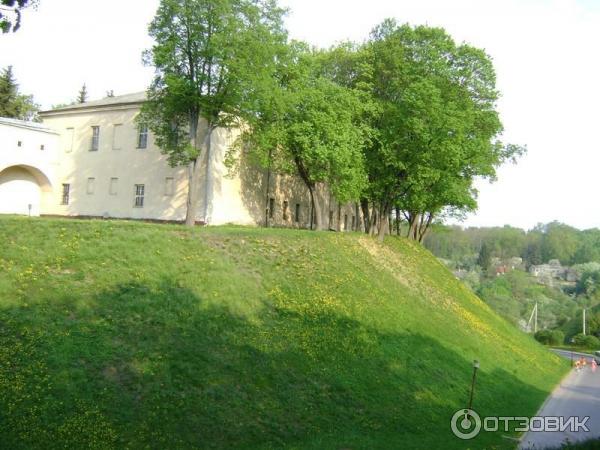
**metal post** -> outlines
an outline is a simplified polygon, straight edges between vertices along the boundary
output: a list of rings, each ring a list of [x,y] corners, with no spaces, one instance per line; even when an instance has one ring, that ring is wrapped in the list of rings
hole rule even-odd
[[[477,371],[479,367],[479,362],[478,360],[474,360],[473,365],[473,373],[471,389],[469,402],[468,409],[471,410],[472,408],[472,404],[473,400],[476,377]]]
[[[584,307],[583,312],[583,335],[586,335],[586,310]]]

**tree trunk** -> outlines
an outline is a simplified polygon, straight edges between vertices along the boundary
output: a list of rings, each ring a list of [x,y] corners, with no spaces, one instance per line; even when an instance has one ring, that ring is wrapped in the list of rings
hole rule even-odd
[[[395,208],[396,218],[396,222],[397,236],[400,236],[401,233],[400,228],[400,208],[398,207]]]
[[[322,231],[323,229],[322,210],[319,198],[313,188],[312,194],[314,208],[315,218],[315,230],[318,231]]]
[[[269,149],[268,162],[267,176],[266,185],[265,211],[265,227],[269,228],[269,219],[270,191],[271,172],[272,154],[272,149],[273,148]]]
[[[185,225],[194,227],[196,220],[196,216],[198,183],[200,163],[200,157],[196,157],[188,166],[188,191],[186,205],[186,214]]]
[[[378,238],[380,242],[383,242],[385,235],[388,230],[389,222],[387,219],[388,213],[388,209],[386,205],[381,205],[379,209],[379,216],[378,225],[379,223],[378,232]]]
[[[341,206],[342,205],[338,204],[337,222],[336,226],[336,230],[337,232],[341,232]]]
[[[199,171],[201,164],[201,151],[198,151],[197,143],[198,120],[198,116],[192,113],[190,116],[190,129],[189,134],[190,144],[196,151],[196,157],[188,164],[188,193],[186,203],[186,212],[185,225],[193,227],[196,221],[197,195],[198,191],[198,185]]]
[[[369,207],[368,200],[364,199],[363,199],[360,200],[360,205],[362,212],[362,222],[364,226],[363,231],[367,234],[371,233],[370,232]]]
[[[323,229],[322,227],[321,206],[318,198],[315,192],[315,185],[313,184],[307,183],[307,187],[308,187],[311,199],[311,229],[319,231]]]
[[[422,221],[419,233],[419,240],[418,238],[419,243],[422,243],[428,232],[432,223],[434,217],[434,213],[429,213],[426,221]]]
[[[372,209],[370,224],[369,235],[374,236],[377,234],[378,220],[378,209],[373,204]]]
[[[418,227],[418,215],[411,212],[409,212],[408,215],[409,226],[407,234],[407,238],[411,239],[415,239],[416,227]]]

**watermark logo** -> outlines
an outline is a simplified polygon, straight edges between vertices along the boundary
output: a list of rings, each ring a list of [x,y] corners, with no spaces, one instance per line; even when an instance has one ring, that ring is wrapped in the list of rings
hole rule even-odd
[[[451,428],[454,435],[463,440],[469,440],[475,438],[481,431],[490,432],[504,431],[527,432],[531,431],[536,432],[589,432],[587,425],[589,417],[562,417],[558,416],[536,417],[515,417],[493,416],[481,418],[478,413],[470,409],[461,409],[454,414],[451,420]]]
[[[454,434],[461,439],[468,440],[475,438],[481,432],[482,422],[480,416],[475,411],[468,409],[464,409],[456,412],[453,416],[451,422],[451,428]]]

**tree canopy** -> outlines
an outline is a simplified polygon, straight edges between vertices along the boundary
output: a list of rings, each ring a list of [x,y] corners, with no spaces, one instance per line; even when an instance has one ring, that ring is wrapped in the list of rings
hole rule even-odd
[[[0,76],[0,117],[13,118],[23,120],[34,120],[40,107],[33,101],[33,96],[21,94],[12,70],[12,65],[5,68]]]
[[[502,125],[496,107],[498,95],[492,61],[485,52],[467,44],[457,44],[442,28],[402,25],[388,19],[374,29],[369,40],[362,44],[345,43],[328,50],[315,50],[302,43],[288,42],[282,19],[284,12],[273,0],[162,0],[149,30],[156,43],[146,55],[146,62],[157,69],[139,120],[148,124],[171,164],[189,166],[188,224],[194,224],[197,186],[201,159],[206,161],[206,190],[204,221],[209,223],[210,160],[212,132],[219,127],[240,127],[245,150],[261,165],[283,174],[294,174],[303,180],[310,194],[315,217],[320,220],[320,206],[314,194],[317,187],[325,184],[339,202],[361,201],[366,231],[385,235],[393,209],[408,221],[407,235],[421,242],[436,218],[460,215],[477,208],[476,179],[494,180],[498,166],[523,154],[525,148],[501,142]]]
[[[37,5],[38,0],[0,0],[0,29],[4,34],[11,31],[15,32],[21,27],[22,14],[21,12],[24,8]]]
[[[358,92],[340,85],[323,74],[324,69],[321,63],[322,55],[301,43],[294,43],[288,47],[288,55],[280,60],[278,84],[268,98],[268,103],[249,123],[241,142],[247,145],[252,158],[277,172],[298,175],[306,185],[311,197],[311,222],[317,230],[323,228],[321,207],[316,189],[325,183],[333,195],[340,203],[358,199],[366,185],[366,175],[363,160],[363,149],[369,133],[362,119],[367,105]]]
[[[195,222],[199,173],[202,156],[207,160],[206,171],[207,180],[204,217],[205,224],[211,220],[208,200],[212,132],[219,127],[234,126],[254,112],[258,96],[270,90],[269,86],[274,78],[276,56],[287,38],[282,21],[284,11],[272,0],[162,0],[149,30],[156,43],[145,56],[145,61],[156,68],[156,76],[148,91],[148,102],[144,105],[140,118],[154,132],[158,146],[167,154],[171,165],[187,165],[189,170],[189,187],[186,222],[190,226]]]
[[[371,183],[365,195],[379,211],[380,235],[387,224],[386,218],[394,205],[403,210],[409,222],[409,236],[421,241],[435,216],[443,212],[464,212],[476,208],[476,192],[472,184],[476,177],[494,179],[496,166],[521,154],[524,149],[513,145],[504,145],[497,139],[503,129],[496,108],[497,92],[495,86],[495,75],[491,61],[483,51],[465,44],[457,45],[443,29],[424,26],[397,25],[393,20],[387,20],[373,30],[365,52],[369,65],[371,94],[380,106],[375,121],[377,136],[367,158]]]

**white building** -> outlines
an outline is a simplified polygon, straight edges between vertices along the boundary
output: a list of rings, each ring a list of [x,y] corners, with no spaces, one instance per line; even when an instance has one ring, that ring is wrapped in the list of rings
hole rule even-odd
[[[58,152],[59,134],[41,124],[11,119],[0,118],[0,214],[19,214],[36,216],[51,211],[55,202],[54,194],[56,187],[57,174],[59,165]]]
[[[4,119],[0,124],[0,213],[28,214],[31,205],[31,214],[94,217],[105,217],[181,221],[185,219],[188,179],[186,167],[170,167],[147,128],[138,124],[136,119],[146,94],[142,92],[69,106],[39,113],[44,125]],[[225,165],[226,152],[236,138],[235,131],[220,129],[215,132],[210,160],[202,161],[196,221],[214,225],[230,223],[245,225],[265,224],[295,227],[307,227],[310,221],[310,205],[308,189],[297,178],[268,175],[265,171],[249,167],[242,162],[241,170],[231,175]],[[331,228],[348,229],[359,227],[358,208],[354,205],[337,205],[323,185],[319,191],[323,212],[322,222]]]

